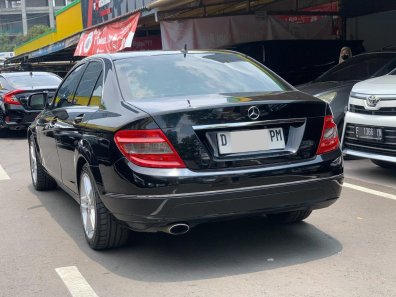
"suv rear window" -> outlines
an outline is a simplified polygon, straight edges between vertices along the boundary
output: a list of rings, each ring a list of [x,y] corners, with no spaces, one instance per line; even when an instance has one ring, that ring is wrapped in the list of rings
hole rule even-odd
[[[185,56],[181,54],[135,57],[115,61],[116,70],[124,98],[128,100],[136,100],[148,98],[163,97],[229,93],[268,92],[291,90],[290,86],[266,69],[240,55],[228,53],[189,53]]]
[[[9,76],[8,75],[7,80],[14,88],[35,87],[45,87],[47,86],[56,87],[60,84],[62,80],[58,77],[55,75],[47,74],[49,75],[42,74],[38,75],[32,74],[34,75],[27,74],[25,75]]]
[[[390,70],[387,66],[396,59],[396,54],[388,53],[382,54],[373,54],[361,55],[353,57],[329,70],[315,80],[315,82],[338,81],[360,80],[364,80],[374,76],[382,75],[387,73],[394,68],[394,64],[390,65]]]

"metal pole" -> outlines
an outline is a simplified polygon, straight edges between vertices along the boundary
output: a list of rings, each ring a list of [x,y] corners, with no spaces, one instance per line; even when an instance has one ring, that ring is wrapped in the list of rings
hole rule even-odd
[[[22,19],[23,33],[23,35],[27,35],[28,31],[27,15],[26,8],[26,0],[21,0]]]
[[[54,10],[54,1],[52,0],[48,0],[49,19],[50,27],[51,28],[55,28]]]

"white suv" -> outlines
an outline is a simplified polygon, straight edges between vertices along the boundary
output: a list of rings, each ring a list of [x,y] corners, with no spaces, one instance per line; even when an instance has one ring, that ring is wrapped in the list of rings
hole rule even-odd
[[[344,155],[349,155],[367,158],[371,159],[374,163],[382,167],[396,167],[396,70],[387,75],[371,79],[358,83],[354,86],[350,95],[348,107],[348,112],[346,113],[344,131],[342,139],[342,144]]]

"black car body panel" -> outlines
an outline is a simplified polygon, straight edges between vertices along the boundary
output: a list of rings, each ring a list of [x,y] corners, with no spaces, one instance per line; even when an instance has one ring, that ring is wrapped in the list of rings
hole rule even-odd
[[[343,166],[340,148],[322,155],[315,155],[322,133],[324,117],[331,114],[329,106],[321,100],[299,92],[289,86],[285,92],[215,94],[203,96],[177,96],[158,104],[159,99],[135,100],[124,100],[116,76],[113,61],[124,57],[159,56],[165,52],[148,52],[96,56],[82,60],[71,71],[64,81],[91,63],[100,63],[103,67],[101,75],[96,84],[102,79],[103,88],[101,103],[96,106],[76,106],[54,107],[63,84],[59,89],[52,108],[46,109],[30,127],[29,134],[34,136],[40,159],[48,173],[70,194],[78,201],[78,178],[83,164],[89,165],[102,201],[107,208],[118,219],[125,222],[132,230],[147,231],[156,231],[173,222],[186,221],[192,224],[219,218],[301,209],[314,209],[328,206],[339,197],[343,178]],[[136,165],[127,159],[117,147],[114,136],[118,130],[146,130],[161,129],[168,138],[185,164],[187,168],[149,168]],[[211,133],[225,129],[267,128],[271,126],[284,127],[286,141],[290,146],[290,151],[227,155],[216,154],[216,145],[210,142]],[[259,108],[261,115],[256,121],[248,118],[247,111],[252,105]],[[165,54],[181,55],[180,51]]]
[[[326,92],[337,92],[337,97],[329,103],[332,110],[336,124],[340,127],[343,125],[343,121],[345,114],[345,109],[348,104],[349,99],[349,95],[353,87],[358,81],[348,81],[344,82],[325,82],[311,83],[299,86],[298,85],[299,90],[308,94],[315,95],[319,95]]]

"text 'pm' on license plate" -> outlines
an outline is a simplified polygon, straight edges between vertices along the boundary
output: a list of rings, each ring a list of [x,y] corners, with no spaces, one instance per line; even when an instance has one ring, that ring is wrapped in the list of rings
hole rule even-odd
[[[251,152],[260,151],[265,151],[285,148],[285,141],[283,132],[283,128],[273,128],[271,129],[267,129],[251,130],[243,131],[221,132],[217,133],[217,138],[219,150],[219,154],[230,154]]]
[[[370,139],[371,140],[382,141],[383,139],[383,132],[381,128],[366,127],[360,126],[356,126],[355,128],[355,132],[356,138]]]

